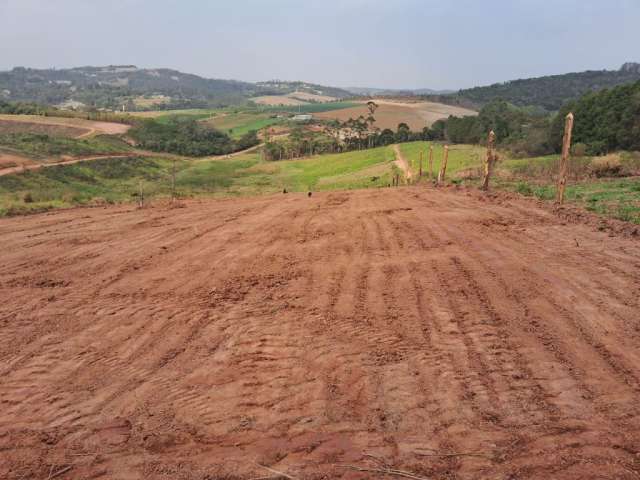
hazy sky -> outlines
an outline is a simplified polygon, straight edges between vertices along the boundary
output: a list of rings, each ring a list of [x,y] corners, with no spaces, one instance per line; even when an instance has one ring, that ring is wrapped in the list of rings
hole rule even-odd
[[[399,88],[459,88],[518,78],[591,69],[617,69],[624,61],[640,61],[640,0],[261,0],[0,0],[0,71],[16,66],[53,67],[117,64],[135,64],[141,67],[166,67],[215,78],[230,78],[252,81],[275,79],[303,80],[340,86],[361,86]]]

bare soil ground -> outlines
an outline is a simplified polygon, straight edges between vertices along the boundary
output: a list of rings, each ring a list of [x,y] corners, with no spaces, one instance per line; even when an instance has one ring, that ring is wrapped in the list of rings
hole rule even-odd
[[[128,206],[72,210],[0,221],[0,449],[0,478],[218,479],[279,478],[260,464],[298,479],[351,479],[390,478],[375,472],[358,472],[344,465],[385,471],[382,462],[422,479],[580,479],[593,478],[637,479],[640,474],[640,252],[638,240],[608,235],[587,225],[568,223],[528,202],[451,189],[407,188],[192,202],[184,208],[157,207],[141,210]]]
[[[394,151],[396,158],[394,162],[397,167],[403,172],[403,181],[410,182],[413,176],[413,173],[408,162],[402,153],[398,145],[394,145]]]
[[[11,153],[0,151],[0,176],[5,171],[12,168],[26,166],[30,166],[36,164],[33,160],[23,156]]]
[[[379,106],[375,113],[376,126],[383,129],[389,128],[395,131],[399,123],[403,122],[408,124],[413,131],[420,131],[426,126],[430,126],[439,119],[446,118],[450,115],[461,116],[475,116],[477,112],[459,107],[431,102],[404,102],[379,99],[373,99]],[[361,116],[367,117],[369,113],[365,103],[360,106],[344,109],[318,113],[313,116],[324,119],[338,119],[342,121]]]
[[[76,138],[80,138],[97,134],[104,134],[113,135],[126,133],[131,127],[128,125],[118,123],[94,121],[75,118],[53,117],[47,117],[32,115],[10,115],[0,114],[0,121],[6,125],[6,122],[13,122],[25,124],[28,132],[33,131],[34,128],[59,127],[68,129],[73,128],[79,130],[76,135],[68,135]]]

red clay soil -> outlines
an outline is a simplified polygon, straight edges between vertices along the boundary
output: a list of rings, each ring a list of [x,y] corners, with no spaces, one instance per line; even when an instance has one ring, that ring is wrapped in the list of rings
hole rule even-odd
[[[0,479],[211,479],[279,478],[270,468],[296,479],[401,478],[397,471],[428,479],[637,479],[640,475],[640,254],[638,239],[613,236],[587,225],[566,223],[554,214],[515,199],[482,201],[480,194],[414,187],[393,189],[191,202],[184,208],[155,207],[142,210],[129,206],[72,210],[0,221]]]

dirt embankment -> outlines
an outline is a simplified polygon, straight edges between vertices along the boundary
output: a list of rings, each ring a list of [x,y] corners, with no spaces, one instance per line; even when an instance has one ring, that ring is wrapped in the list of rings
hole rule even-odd
[[[390,468],[412,473],[414,478],[635,479],[640,473],[640,248],[637,240],[613,237],[581,224],[566,224],[553,214],[524,202],[440,189],[408,188],[194,202],[177,209],[117,207],[73,210],[0,221],[0,406],[0,478],[55,478],[202,479],[277,477],[259,464],[298,479],[352,479],[386,478],[377,472],[357,472],[344,465],[379,470]]]

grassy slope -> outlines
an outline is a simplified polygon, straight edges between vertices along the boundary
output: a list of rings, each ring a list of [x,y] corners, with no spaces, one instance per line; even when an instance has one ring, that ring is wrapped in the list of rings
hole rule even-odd
[[[247,195],[278,192],[285,188],[291,191],[321,190],[370,187],[379,187],[389,183],[393,153],[390,148],[385,147],[372,150],[277,162],[262,162],[257,154],[247,154],[228,159],[201,161],[177,160],[176,183],[180,196],[219,195]],[[0,177],[0,215],[17,214],[92,203],[135,201],[141,181],[147,198],[169,196],[172,162],[167,159],[141,158],[124,159],[105,159],[71,165],[57,166]]]
[[[257,131],[272,124],[280,122],[282,119],[272,118],[266,114],[245,113],[232,113],[222,116],[218,116],[206,121],[207,124],[217,129],[229,134],[234,138],[239,138],[252,130]]]
[[[277,162],[262,162],[257,154],[247,154],[232,158],[196,162],[185,160],[177,161],[177,188],[181,196],[216,195],[249,195],[278,192],[285,188],[290,191],[323,190],[377,187],[389,185],[395,157],[392,147],[382,147],[377,149]],[[96,200],[111,202],[134,201],[141,181],[147,197],[169,196],[172,161],[165,159],[133,158],[129,159],[109,159],[44,169],[0,177],[0,215],[90,203]],[[596,181],[570,177],[567,192],[567,201],[579,204],[592,211],[640,224],[640,181],[637,176]],[[522,160],[504,159],[492,185],[545,199],[554,199],[558,156]],[[457,145],[450,148],[447,178],[469,178],[464,172],[479,171],[484,153],[483,147]],[[420,151],[424,151],[424,173],[428,172],[428,142],[416,142],[400,145],[402,152],[417,173]],[[624,173],[640,170],[640,155],[624,154],[621,161]],[[592,167],[592,159],[572,159],[572,172],[584,172]],[[442,145],[434,144],[434,174],[438,172],[443,152]],[[478,177],[463,181],[478,182]]]
[[[36,159],[44,159],[66,155],[71,156],[79,156],[124,153],[131,150],[130,146],[116,137],[106,135],[83,139],[77,139],[28,133],[0,134],[0,149],[18,153]]]
[[[614,218],[640,224],[640,179],[637,175],[640,170],[640,154],[622,153],[609,158],[597,157],[572,158],[570,162],[570,174],[565,196],[567,202],[578,204],[588,210]],[[508,177],[498,177],[495,182],[498,187],[518,192],[527,196],[533,196],[545,200],[554,200],[556,193],[556,176],[558,169],[559,155],[527,159],[507,160],[499,166]],[[607,167],[607,162],[614,167],[613,174],[632,175],[618,178],[607,178],[595,179],[586,177],[594,174],[611,173],[611,167]]]
[[[423,172],[426,176],[429,171],[429,147],[432,143],[434,148],[433,159],[433,166],[434,178],[438,174],[444,155],[444,145],[430,142],[412,142],[410,143],[400,144],[401,151],[409,163],[413,171],[417,173],[419,169],[420,153],[423,152]],[[449,155],[447,165],[447,176],[452,176],[464,170],[480,166],[482,160],[483,150],[481,147],[466,145],[452,145],[449,149]]]

